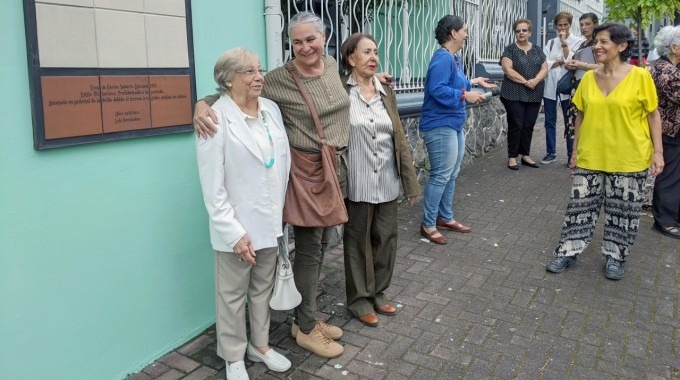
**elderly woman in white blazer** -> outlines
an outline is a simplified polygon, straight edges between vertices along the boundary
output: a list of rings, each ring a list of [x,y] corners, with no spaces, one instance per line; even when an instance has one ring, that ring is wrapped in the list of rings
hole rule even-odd
[[[217,133],[213,139],[195,139],[200,180],[209,220],[210,235],[215,261],[217,340],[217,352],[227,363],[227,379],[248,379],[243,359],[246,352],[250,360],[264,363],[270,370],[284,372],[291,367],[290,361],[269,347],[270,301],[275,275],[278,241],[282,236],[282,212],[290,166],[288,142],[279,107],[273,102],[260,96],[264,82],[258,56],[243,48],[234,48],[224,53],[217,61],[214,71],[215,80],[219,86],[221,97],[212,107],[218,119]],[[249,310],[250,340],[246,335],[246,298]]]

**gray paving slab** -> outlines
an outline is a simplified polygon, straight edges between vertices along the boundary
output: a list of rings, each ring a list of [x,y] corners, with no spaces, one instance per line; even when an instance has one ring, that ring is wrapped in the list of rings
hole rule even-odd
[[[459,173],[454,204],[456,218],[474,227],[471,234],[444,232],[450,243],[440,247],[422,240],[419,234],[423,204],[399,209],[399,244],[393,281],[387,295],[400,306],[400,313],[393,317],[382,317],[377,328],[366,327],[352,319],[345,308],[341,246],[326,255],[319,299],[320,317],[344,328],[345,355],[333,360],[321,359],[299,348],[289,334],[290,322],[285,313],[275,312],[271,326],[270,343],[292,360],[293,368],[283,375],[269,371],[262,364],[246,361],[251,379],[475,379],[483,378],[556,379],[584,378],[655,379],[680,379],[680,243],[651,231],[652,219],[648,212],[643,213],[639,233],[621,281],[610,281],[603,277],[604,261],[598,250],[603,228],[596,229],[593,243],[579,258],[578,265],[559,275],[547,273],[544,268],[557,242],[571,186],[563,140],[558,138],[558,162],[535,169],[522,166],[519,171],[507,170],[506,148],[503,144]],[[175,378],[180,375],[195,379],[225,379],[224,363],[215,353],[214,326],[175,351],[133,378]],[[545,140],[540,119],[535,129],[532,157],[539,162],[544,154]]]

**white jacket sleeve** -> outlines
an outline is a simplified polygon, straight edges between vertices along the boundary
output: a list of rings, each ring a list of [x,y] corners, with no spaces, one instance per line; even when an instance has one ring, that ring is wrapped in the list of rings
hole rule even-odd
[[[235,217],[235,213],[225,186],[225,172],[224,168],[225,158],[225,121],[218,110],[218,118],[217,133],[211,138],[204,139],[199,137],[196,138],[196,147],[199,175],[205,204],[211,225],[218,234],[216,238],[220,240],[217,245],[228,247],[228,251],[232,251],[235,244],[247,233]],[[213,245],[217,244],[214,240]]]
[[[556,60],[552,56],[551,52],[556,42],[555,39],[550,39],[552,40],[547,41],[545,46],[543,47],[543,51],[546,57],[546,62],[549,70],[550,69]],[[556,43],[559,45],[559,42]]]

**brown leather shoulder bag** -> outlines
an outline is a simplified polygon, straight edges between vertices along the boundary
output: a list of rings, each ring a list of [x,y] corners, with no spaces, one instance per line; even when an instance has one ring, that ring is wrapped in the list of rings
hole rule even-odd
[[[287,69],[294,80],[305,100],[313,117],[316,129],[322,144],[320,153],[306,153],[291,146],[291,166],[283,212],[283,220],[290,225],[304,227],[328,227],[346,223],[348,216],[338,179],[335,164],[335,148],[328,144],[316,107],[302,82],[293,69],[288,67]]]

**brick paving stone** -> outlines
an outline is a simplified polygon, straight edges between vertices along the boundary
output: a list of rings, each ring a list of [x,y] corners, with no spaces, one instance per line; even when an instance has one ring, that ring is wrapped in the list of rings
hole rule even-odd
[[[126,376],[126,380],[150,380],[154,378],[148,374],[144,372],[138,372],[138,373],[130,375],[127,378]]]
[[[144,368],[142,371],[148,374],[154,378],[158,377],[164,373],[170,370],[170,367],[159,361],[157,361],[153,363]]]
[[[204,334],[198,337],[187,344],[178,349],[177,352],[185,356],[190,356],[196,353],[205,347],[216,340],[212,337]]]
[[[208,367],[202,366],[192,372],[182,379],[185,380],[206,380],[218,373],[217,372],[216,370]]]
[[[499,357],[493,368],[492,375],[491,377],[498,378],[512,378],[514,374],[515,374],[519,367],[519,358],[514,356],[504,355]]]
[[[326,365],[317,371],[315,375],[320,379],[343,380],[354,380],[359,379],[359,375],[351,372],[343,367],[337,369],[332,366]]]
[[[397,375],[405,377],[410,377],[419,367],[401,359],[383,359],[384,366],[387,371],[389,371],[389,379],[391,380],[393,375]]]
[[[409,378],[412,380],[428,380],[437,378],[437,374],[435,371],[428,369],[424,368],[420,368]]]
[[[217,355],[216,348],[206,347],[195,354],[191,356],[196,362],[201,363],[215,369],[220,370],[225,367],[225,361]]]
[[[162,375],[161,376],[156,378],[158,380],[175,380],[180,379],[185,376],[185,373],[181,372],[178,370],[173,368],[166,372]]]
[[[468,367],[467,371],[468,375],[474,378],[479,378],[488,376],[489,373],[491,373],[492,365],[489,361],[482,359],[478,358],[473,361],[473,363]]]
[[[272,372],[267,369],[266,366],[261,363],[252,363],[247,361],[246,363],[247,367],[247,371],[250,378],[283,378],[280,373]]]
[[[319,357],[315,355],[308,355],[302,363],[296,364],[296,369],[306,372],[311,373],[316,373],[319,369],[325,365],[328,360],[324,358]]]
[[[189,373],[201,365],[193,360],[176,352],[171,352],[158,360],[163,363],[172,368],[177,369],[185,373]]]
[[[356,360],[351,362],[344,368],[363,377],[376,380],[385,379],[388,375],[387,369],[361,360]]]
[[[472,360],[472,356],[466,354],[459,350],[454,350],[441,347],[436,347],[431,353],[432,356],[438,357],[447,361],[451,363],[459,364],[463,366],[468,366]]]
[[[465,342],[476,344],[483,344],[486,338],[491,330],[487,327],[478,325],[473,327],[468,335],[465,339]]]

